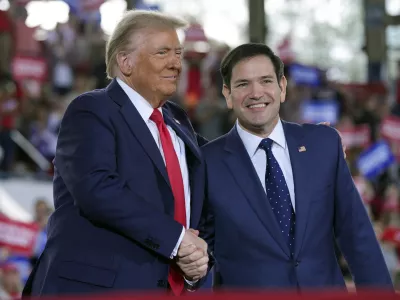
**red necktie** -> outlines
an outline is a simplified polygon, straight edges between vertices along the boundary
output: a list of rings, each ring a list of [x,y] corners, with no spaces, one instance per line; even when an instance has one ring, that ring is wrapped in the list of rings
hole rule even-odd
[[[179,162],[168,130],[161,113],[158,109],[155,109],[149,119],[156,123],[159,132],[168,175],[174,198],[174,219],[186,228],[186,215],[184,191],[183,181]],[[182,293],[184,285],[183,276],[176,270],[176,266],[172,265],[169,272],[168,281],[174,294],[178,296]]]

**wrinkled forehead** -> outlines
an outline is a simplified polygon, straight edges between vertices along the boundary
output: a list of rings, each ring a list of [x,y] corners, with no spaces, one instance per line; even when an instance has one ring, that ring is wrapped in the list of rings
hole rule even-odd
[[[131,34],[130,39],[130,43],[133,48],[145,48],[149,50],[153,49],[164,48],[169,48],[173,49],[178,48],[182,48],[178,35],[177,30],[173,28],[163,27],[152,27],[150,28],[144,28],[135,32]]]

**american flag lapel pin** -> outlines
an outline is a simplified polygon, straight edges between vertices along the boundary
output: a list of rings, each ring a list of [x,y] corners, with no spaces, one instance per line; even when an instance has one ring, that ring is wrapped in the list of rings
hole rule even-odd
[[[298,151],[301,152],[305,152],[306,150],[305,146],[302,146],[298,148]]]

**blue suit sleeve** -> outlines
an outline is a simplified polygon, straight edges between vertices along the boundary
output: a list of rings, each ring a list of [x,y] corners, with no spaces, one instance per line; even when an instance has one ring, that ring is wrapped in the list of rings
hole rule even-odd
[[[172,218],[158,208],[154,207],[145,199],[137,194],[118,173],[117,168],[116,145],[116,135],[108,112],[97,99],[89,95],[83,95],[72,102],[65,115],[61,125],[56,153],[55,165],[59,173],[73,197],[83,216],[95,224],[108,228],[140,244],[146,248],[169,259],[182,231],[182,226]]]
[[[384,288],[393,289],[391,278],[382,254],[381,248],[378,242],[370,220],[361,198],[353,182],[349,169],[345,160],[339,135],[335,133],[337,141],[337,164],[335,188],[335,210],[334,227],[335,233],[339,246],[347,261],[357,288],[367,287]]]
[[[204,204],[203,206],[202,213],[199,225],[199,232],[200,232],[199,236],[207,242],[208,246],[208,253],[209,257],[208,272],[207,276],[201,279],[198,284],[197,288],[201,287],[206,282],[208,277],[213,275],[210,271],[216,266],[216,260],[214,255],[215,233],[215,220],[213,210],[209,200],[208,185],[207,177],[206,183]]]

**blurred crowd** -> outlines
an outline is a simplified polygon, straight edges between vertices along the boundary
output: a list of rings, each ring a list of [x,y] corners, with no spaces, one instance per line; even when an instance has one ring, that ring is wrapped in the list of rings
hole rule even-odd
[[[22,291],[23,286],[29,276],[30,272],[44,248],[47,239],[46,230],[47,221],[52,211],[52,207],[49,207],[48,202],[44,199],[39,198],[35,200],[34,215],[34,220],[32,224],[37,232],[34,242],[32,246],[32,250],[30,254],[26,254],[20,253],[9,247],[3,245],[0,249],[0,300],[19,299]],[[3,227],[6,223],[2,223]]]
[[[0,10],[0,131],[1,161],[0,170],[5,177],[26,174],[51,175],[53,170],[40,167],[26,142],[32,145],[50,165],[55,153],[58,128],[65,109],[76,96],[91,89],[105,87],[108,83],[105,73],[105,36],[97,22],[84,22],[72,15],[67,23],[60,24],[41,41],[35,39],[31,30],[24,25],[26,13],[22,7],[5,12]],[[400,85],[397,92],[377,85],[346,85],[328,80],[325,71],[316,69],[318,84],[300,83],[292,74],[289,61],[285,70],[288,81],[287,101],[282,105],[281,116],[283,120],[301,123],[308,121],[304,115],[304,102],[311,101],[314,105],[329,100],[337,110],[335,117],[328,121],[340,131],[352,130],[361,125],[368,127],[368,142],[347,147],[347,159],[356,184],[373,221],[384,252],[387,263],[396,283],[400,283],[397,278],[400,274],[400,236],[395,229],[400,226],[399,160],[372,179],[364,177],[357,166],[358,157],[368,147],[381,139],[381,123],[389,116],[400,116]],[[219,71],[220,61],[230,48],[225,45],[212,46],[208,53],[186,55],[178,93],[173,100],[185,107],[197,132],[209,139],[213,139],[229,131],[236,120],[227,109],[222,93],[222,81]],[[16,261],[14,254],[3,247],[1,255],[0,299],[6,299],[18,296],[29,269],[37,258],[46,240],[45,231],[46,220],[51,210],[44,200],[37,200],[35,221],[40,229],[33,256],[28,258],[23,269]],[[45,60],[46,80],[17,79],[11,63],[16,55]],[[345,259],[337,252],[344,274],[349,274]],[[26,140],[16,139],[16,132],[20,133]],[[400,68],[398,79],[400,83]]]
[[[342,84],[337,82],[329,82],[326,77],[326,73],[322,72],[319,87],[312,87],[301,85],[289,84],[287,99],[281,109],[281,117],[286,120],[300,123],[304,122],[304,101],[311,101],[315,103],[328,100],[335,102],[337,109],[337,120],[334,125],[342,134],[342,141],[347,147],[346,151],[347,161],[356,186],[361,196],[375,229],[378,238],[381,244],[383,253],[397,290],[400,288],[400,192],[399,141],[388,140],[384,132],[388,120],[394,120],[391,129],[393,135],[399,137],[400,131],[400,64],[399,64],[397,76],[393,82],[387,83],[377,83],[361,85]],[[383,168],[373,176],[366,176],[362,172],[359,163],[360,156],[364,154],[375,145],[383,140],[391,146],[392,154],[395,158],[394,162]],[[345,260],[338,249],[338,259],[350,287],[353,287],[350,272]]]

